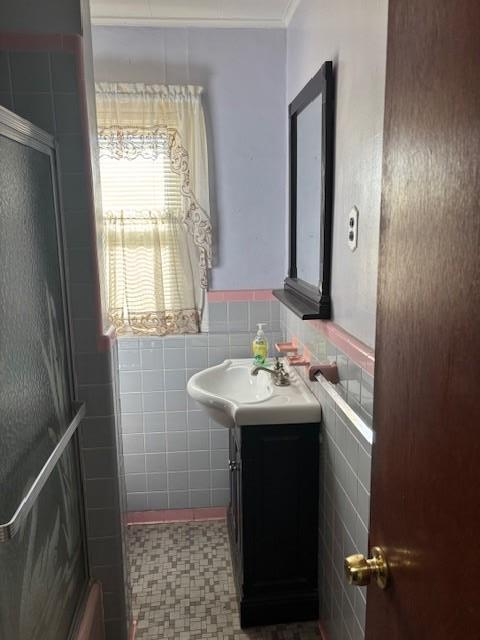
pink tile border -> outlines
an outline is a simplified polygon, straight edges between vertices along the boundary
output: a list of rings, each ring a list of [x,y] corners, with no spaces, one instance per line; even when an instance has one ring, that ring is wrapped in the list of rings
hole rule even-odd
[[[332,321],[316,320],[307,320],[311,327],[325,335],[334,345],[340,349],[355,363],[371,375],[374,375],[375,357],[375,351],[357,339]]]
[[[208,301],[211,302],[248,301],[256,301],[273,300],[274,298],[271,289],[258,289],[254,290],[216,290],[208,292]]]
[[[213,520],[222,520],[226,518],[226,507],[209,507],[205,508],[181,509],[170,509],[150,511],[127,512],[127,525],[150,524],[202,521]]]
[[[253,290],[253,298],[255,301],[268,300],[274,300],[276,299],[273,295],[272,291],[270,290]]]
[[[81,36],[74,34],[63,34],[61,33],[55,34],[21,33],[3,32],[0,35],[0,49],[34,51],[61,51],[76,52],[78,45],[78,41],[81,40]]]
[[[209,291],[208,290],[207,295],[208,302],[223,302],[224,300],[224,292],[222,291]]]

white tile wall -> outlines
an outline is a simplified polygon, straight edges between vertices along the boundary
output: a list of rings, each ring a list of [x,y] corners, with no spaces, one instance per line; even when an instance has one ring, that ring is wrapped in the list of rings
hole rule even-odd
[[[273,345],[281,338],[280,327],[279,302],[271,301],[210,303],[210,333],[182,336],[119,338],[119,372],[120,380],[123,448],[126,476],[128,510],[137,510],[192,507],[225,506],[229,500],[228,459],[228,431],[209,418],[199,405],[190,398],[186,391],[186,383],[193,373],[229,358],[249,357],[257,322],[268,322],[267,333],[273,355]]]
[[[355,553],[367,554],[370,496],[371,446],[318,382],[309,382],[302,367],[299,372],[322,405],[322,432],[320,476],[319,586],[321,620],[328,634],[329,640],[363,640],[364,636],[366,601],[366,589],[348,586],[343,575],[343,564],[345,556]],[[280,317],[283,338],[288,341],[295,335],[299,341],[299,353],[306,345],[315,361],[337,361],[341,382],[335,388],[368,426],[372,426],[373,388],[373,378],[366,371],[362,370],[341,351],[326,339],[324,335],[296,317],[281,304]]]

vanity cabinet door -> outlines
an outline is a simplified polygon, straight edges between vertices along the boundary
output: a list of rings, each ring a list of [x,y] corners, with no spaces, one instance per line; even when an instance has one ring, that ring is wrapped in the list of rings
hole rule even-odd
[[[318,613],[317,563],[318,559],[319,461],[319,423],[318,424],[252,426],[236,427],[230,430],[230,487],[231,495],[228,513],[228,525],[234,574],[240,606],[240,624],[244,627],[317,619]]]
[[[317,605],[317,570],[319,455],[319,424],[314,424],[243,427],[241,449],[242,458],[243,540],[243,586],[244,602],[242,607],[244,625],[286,621],[286,619],[308,619],[315,616]]]

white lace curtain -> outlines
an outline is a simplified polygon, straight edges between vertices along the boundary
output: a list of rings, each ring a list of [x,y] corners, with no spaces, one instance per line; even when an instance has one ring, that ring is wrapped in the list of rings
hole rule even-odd
[[[208,169],[206,134],[200,87],[115,83],[98,83],[96,87],[98,128],[105,232],[105,256],[108,314],[118,333],[152,334],[195,333],[199,331],[211,259],[211,228],[209,212]]]

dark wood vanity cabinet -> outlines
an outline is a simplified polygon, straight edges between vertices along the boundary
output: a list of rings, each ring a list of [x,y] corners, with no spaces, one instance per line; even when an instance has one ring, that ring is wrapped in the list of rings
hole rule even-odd
[[[248,426],[230,428],[230,483],[231,497],[228,513],[228,522],[233,568],[240,605],[241,627],[316,619],[318,615],[318,592],[317,585],[318,561],[319,424],[300,424],[296,425]]]

